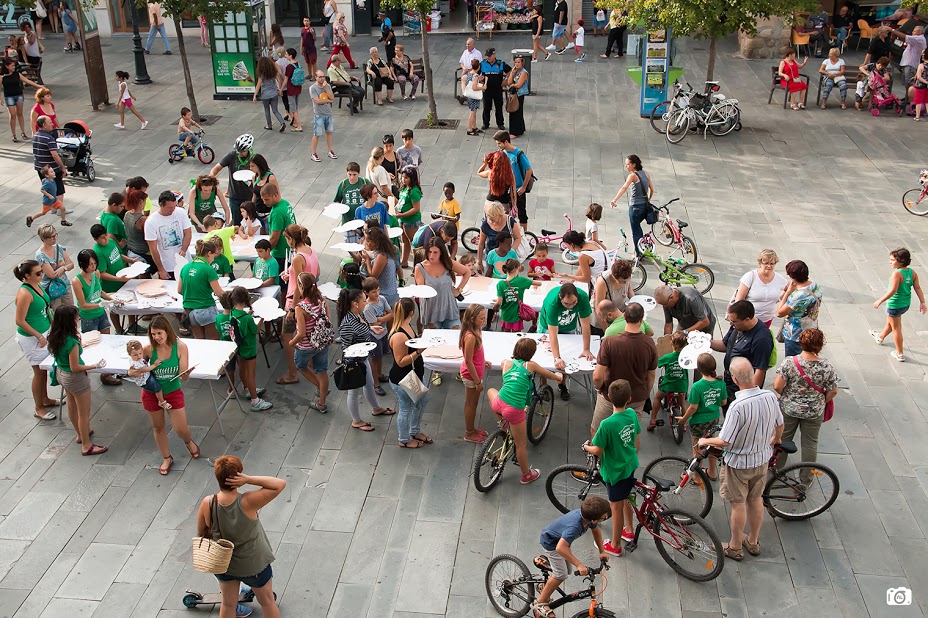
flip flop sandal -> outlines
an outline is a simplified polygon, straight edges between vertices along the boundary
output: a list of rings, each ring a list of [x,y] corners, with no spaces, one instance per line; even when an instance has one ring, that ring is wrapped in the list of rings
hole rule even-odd
[[[169,455],[167,459],[169,460],[167,467],[165,468],[163,462],[159,469],[160,475],[165,476],[169,473],[173,465],[174,461],[173,456]]]
[[[81,438],[79,437],[77,437],[75,441],[77,444],[81,444],[82,442]],[[91,429],[88,435],[92,437],[94,433],[93,429],[92,431]]]
[[[751,544],[746,541],[743,544],[745,549],[747,549],[748,553],[753,556],[759,556],[761,552],[761,545],[759,541],[755,544]]]
[[[396,414],[396,411],[390,408],[384,408],[383,411],[379,412],[371,412],[372,416],[380,416],[384,415],[389,416]]]
[[[398,442],[398,445],[402,448],[416,449],[422,447],[423,443],[418,440],[414,439],[410,439],[407,443],[402,442]],[[410,443],[414,443],[416,445],[410,445]]]
[[[191,440],[190,442],[185,443],[185,445],[193,444],[197,447],[196,448],[195,452],[191,451],[190,453],[192,458],[195,459],[199,459],[201,454],[200,446]],[[189,447],[188,450],[189,452]]]
[[[466,434],[463,438],[465,441],[473,443],[480,444],[484,442],[485,438],[482,434],[478,433],[476,438],[469,438]]]
[[[653,432],[657,426],[656,422],[649,422],[648,426],[646,430],[648,432]]]
[[[375,430],[375,428],[369,423],[364,422],[366,423],[363,424],[358,426],[352,425],[350,426],[354,429],[360,430],[361,431],[370,432]]]
[[[108,448],[100,445],[91,444],[90,448],[84,452],[82,449],[82,456],[90,456],[99,455],[107,452]]]
[[[276,378],[275,383],[281,385],[290,385],[299,383],[299,378],[297,378],[291,381],[283,379],[285,377],[281,377],[277,379]]]
[[[723,543],[723,548],[725,557],[737,561],[742,561],[744,557],[743,548],[735,549],[730,548],[727,543]]]
[[[35,414],[34,412],[34,417],[40,420],[53,420],[57,418],[57,415],[53,412],[48,412],[43,415]]]
[[[433,444],[433,440],[430,436],[420,433],[410,437],[414,439],[419,441],[425,444]]]

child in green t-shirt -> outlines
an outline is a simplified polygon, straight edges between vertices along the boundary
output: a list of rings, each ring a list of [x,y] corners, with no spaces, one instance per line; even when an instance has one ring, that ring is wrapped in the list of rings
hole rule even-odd
[[[523,322],[519,315],[520,307],[525,291],[532,286],[540,286],[540,281],[534,282],[530,279],[519,275],[523,268],[518,259],[508,259],[502,265],[502,271],[506,279],[497,283],[497,299],[493,309],[500,309],[500,320],[502,332],[521,332],[523,328]],[[531,331],[535,330],[535,324]]]
[[[256,252],[258,256],[252,266],[252,276],[263,281],[261,287],[276,285],[280,274],[278,262],[271,255],[271,247],[270,242],[266,239],[260,239],[255,244]]]
[[[639,465],[638,454],[641,427],[635,409],[628,407],[631,397],[631,387],[627,380],[617,379],[608,386],[608,397],[613,406],[613,414],[602,421],[592,440],[585,443],[582,448],[587,452],[600,457],[600,473],[606,487],[612,513],[612,537],[604,541],[603,551],[616,556],[622,556],[622,540],[634,542],[634,522],[632,510],[627,498],[634,488],[636,480],[634,474]]]
[[[258,326],[250,313],[246,309],[251,310],[250,296],[245,288],[238,286],[233,289],[231,294],[232,310],[230,314],[230,329],[232,338],[238,346],[237,353],[241,380],[247,392],[251,397],[251,411],[265,411],[273,407],[272,403],[259,398],[255,382]]]
[[[661,403],[665,395],[686,395],[688,384],[688,375],[686,370],[678,364],[679,353],[687,344],[687,336],[681,331],[676,331],[671,338],[671,343],[673,347],[673,352],[661,356],[658,360],[658,367],[664,369],[651,404],[650,420],[646,431],[653,432],[656,426],[656,419],[661,407]],[[672,405],[674,400],[682,409],[683,397],[671,397],[667,405]]]
[[[233,341],[230,322],[233,305],[231,298],[232,291],[226,291],[218,298],[223,311],[216,316],[215,321],[215,326],[221,341]],[[235,384],[235,374],[238,356],[235,354],[227,364],[225,370],[231,384]],[[231,385],[227,391],[227,394],[231,394],[232,388]]]
[[[697,369],[703,377],[695,383],[690,390],[687,400],[689,404],[684,415],[676,419],[681,424],[689,422],[694,457],[698,456],[697,442],[720,417],[721,409],[727,402],[727,392],[725,384],[716,374],[717,364],[713,356],[708,353],[701,353],[697,359]],[[708,475],[711,480],[717,480],[717,464],[716,457],[709,455]]]
[[[226,276],[230,278],[230,280],[234,279],[231,263],[222,252],[223,241],[220,237],[214,237],[207,239],[217,253],[211,264],[213,268],[219,276]]]

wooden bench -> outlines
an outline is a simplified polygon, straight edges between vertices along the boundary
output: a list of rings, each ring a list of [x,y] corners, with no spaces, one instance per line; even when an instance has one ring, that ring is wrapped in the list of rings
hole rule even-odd
[[[771,67],[772,73],[772,85],[768,99],[768,104],[771,104],[775,90],[780,89],[784,91],[784,99],[783,108],[786,109],[788,105],[789,97],[789,93],[788,89],[781,85],[778,71],[779,67],[775,66]],[[807,99],[809,82],[809,78],[807,75],[799,73],[799,78],[805,82],[806,86],[803,97],[803,105],[807,105]]]

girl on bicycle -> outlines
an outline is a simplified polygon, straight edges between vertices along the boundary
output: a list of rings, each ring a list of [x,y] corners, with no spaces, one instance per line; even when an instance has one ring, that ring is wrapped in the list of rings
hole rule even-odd
[[[465,430],[464,440],[469,442],[482,443],[488,434],[485,430],[475,428],[475,420],[480,392],[484,389],[483,380],[486,370],[490,368],[491,363],[485,361],[485,357],[482,339],[482,331],[487,323],[487,310],[479,304],[472,304],[464,311],[459,339],[459,347],[463,353],[463,360],[461,365],[460,372],[465,388],[465,399],[464,408]]]
[[[910,308],[912,291],[914,290],[920,302],[919,309],[920,313],[925,314],[928,310],[918,277],[914,270],[910,267],[911,259],[911,253],[905,248],[897,248],[890,252],[889,256],[890,266],[894,269],[889,282],[889,287],[886,293],[872,304],[874,308],[878,308],[883,302],[887,302],[887,316],[886,323],[881,332],[870,330],[870,334],[876,341],[879,346],[887,336],[892,333],[896,349],[890,355],[899,362],[904,362],[903,348],[902,315]]]
[[[565,378],[564,373],[548,371],[531,360],[537,349],[537,342],[532,338],[526,337],[519,340],[514,347],[511,359],[504,360],[500,366],[503,374],[501,389],[488,389],[487,397],[492,409],[499,419],[509,423],[509,430],[515,444],[516,454],[522,474],[520,483],[528,484],[540,478],[540,470],[528,466],[526,445],[527,441],[526,422],[526,408],[532,395],[533,387],[533,373],[562,384]]]

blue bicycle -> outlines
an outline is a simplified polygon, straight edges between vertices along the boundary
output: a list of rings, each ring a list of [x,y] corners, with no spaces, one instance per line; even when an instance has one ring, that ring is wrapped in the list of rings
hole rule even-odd
[[[191,148],[185,149],[182,143],[169,146],[169,163],[179,162],[185,158],[196,155],[202,164],[211,164],[215,157],[214,151],[203,141],[202,136],[204,132],[201,130],[193,132],[199,139]]]

